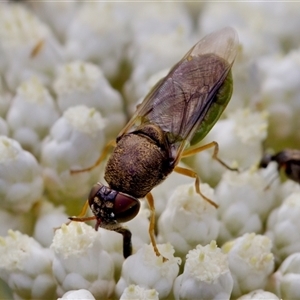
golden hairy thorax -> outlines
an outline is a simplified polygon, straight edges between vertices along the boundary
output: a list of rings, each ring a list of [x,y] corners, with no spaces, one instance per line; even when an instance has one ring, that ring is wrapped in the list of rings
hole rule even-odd
[[[119,139],[115,148],[107,164],[105,172],[105,179],[111,188],[133,196],[137,198],[142,198],[164,179],[173,170],[174,166],[170,163],[168,146],[164,141],[164,134],[158,126],[152,125],[144,125],[134,132],[126,134]]]

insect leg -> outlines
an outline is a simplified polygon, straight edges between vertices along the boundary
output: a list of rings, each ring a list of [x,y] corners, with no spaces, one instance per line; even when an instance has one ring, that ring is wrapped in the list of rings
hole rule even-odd
[[[85,217],[87,210],[89,206],[89,203],[87,199],[86,201],[82,209],[82,210],[78,216],[74,217],[69,217],[70,221],[66,224],[67,226],[70,222],[74,221],[79,222],[84,222],[92,220],[95,220],[96,218],[95,216],[89,217]]]
[[[88,208],[89,205],[88,200],[87,200],[84,205],[82,209],[82,210],[78,216],[74,217],[69,217],[69,219],[70,221],[64,224],[68,226],[72,221],[82,222],[86,222],[91,220],[95,220],[96,218],[95,216],[91,217],[84,217]],[[58,229],[62,228],[60,227],[55,227],[54,230],[55,232]]]
[[[127,229],[124,228],[120,226],[120,227],[113,229],[113,231],[117,232],[121,234],[122,234],[123,238],[123,254],[124,258],[126,258],[132,254],[132,247],[131,236],[132,236],[131,232]]]
[[[150,215],[149,234],[150,238],[154,251],[157,256],[161,256],[161,255],[157,247],[155,237],[155,211],[154,200],[152,194],[149,192],[146,196],[151,213]],[[167,259],[163,257],[163,261],[166,261]]]
[[[195,188],[197,193],[201,196],[208,202],[215,207],[218,208],[218,205],[210,199],[206,197],[206,196],[201,193],[200,188],[200,179],[197,173],[192,170],[185,168],[177,166],[175,166],[174,171],[180,174],[185,175],[189,177],[195,178]]]
[[[115,147],[116,145],[116,144],[115,140],[111,140],[113,141],[108,142],[102,151],[101,155],[99,157],[95,163],[95,164],[87,168],[82,169],[78,170],[71,170],[70,173],[73,174],[84,172],[90,171],[99,165],[104,159],[108,153],[111,147]]]
[[[39,54],[39,53],[42,49],[45,43],[46,42],[42,39],[43,40],[37,41],[39,42],[35,45],[30,54],[30,57],[33,58]]]
[[[197,153],[208,149],[214,147],[214,151],[212,157],[212,158],[216,160],[222,165],[226,168],[232,171],[239,171],[237,170],[239,169],[230,167],[218,157],[219,147],[218,143],[214,141],[205,145],[190,149],[185,150],[182,155],[181,157],[187,157],[193,155]]]

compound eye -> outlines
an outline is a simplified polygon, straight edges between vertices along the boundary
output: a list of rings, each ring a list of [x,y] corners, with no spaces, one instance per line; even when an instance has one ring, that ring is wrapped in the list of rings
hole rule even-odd
[[[135,198],[125,194],[119,192],[115,198],[113,211],[115,215],[115,219],[119,222],[121,223],[129,221],[135,217],[138,213],[140,208],[140,204],[139,200]]]
[[[94,201],[94,199],[101,188],[102,186],[102,184],[98,183],[94,185],[91,190],[89,194],[88,199],[90,206]]]

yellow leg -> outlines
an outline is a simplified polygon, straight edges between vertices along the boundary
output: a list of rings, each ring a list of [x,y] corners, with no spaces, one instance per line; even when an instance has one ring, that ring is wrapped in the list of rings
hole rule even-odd
[[[214,147],[214,151],[212,157],[212,158],[216,160],[222,165],[226,168],[232,171],[239,171],[237,170],[239,169],[230,167],[218,157],[219,147],[218,143],[214,141],[212,142],[207,144],[196,148],[188,149],[184,151],[181,157],[187,157],[193,155],[197,153],[208,149]]]
[[[87,210],[89,206],[88,200],[87,199],[79,215],[75,217],[69,217],[70,222],[65,223],[65,225],[69,225],[72,221],[82,222],[86,222],[91,220],[95,220],[96,218],[95,216],[91,217],[84,217],[86,214]],[[58,229],[62,228],[60,227],[55,227],[54,230],[55,232]]]
[[[151,213],[150,215],[149,234],[150,238],[154,251],[157,256],[161,256],[161,255],[157,247],[155,237],[155,208],[154,201],[153,197],[151,193],[148,193],[146,196]],[[167,258],[163,257],[163,261],[167,261]]]
[[[108,143],[107,143],[102,152],[100,156],[95,163],[95,164],[87,168],[78,170],[70,170],[71,174],[74,174],[84,172],[90,171],[99,165],[105,158],[110,150],[111,147],[115,147],[116,145],[115,141],[113,140]]]
[[[39,54],[43,47],[45,43],[45,41],[44,40],[40,40],[34,47],[31,52],[30,57],[33,58]]]
[[[195,178],[195,188],[197,193],[201,196],[208,202],[215,207],[218,208],[218,205],[210,199],[206,197],[206,196],[201,193],[200,188],[200,179],[197,173],[192,170],[185,168],[177,166],[174,169],[174,171],[180,174],[185,175],[192,178]]]
[[[97,219],[96,216],[93,216],[89,217],[69,217],[70,221],[70,222],[67,223],[67,225],[71,222],[73,221],[78,222],[85,222]]]
[[[74,221],[81,222],[86,222],[91,220],[95,220],[96,218],[95,216],[89,217],[85,217],[87,210],[89,206],[89,203],[87,199],[79,215],[75,217],[69,217],[70,221],[67,224],[67,226],[70,222]]]

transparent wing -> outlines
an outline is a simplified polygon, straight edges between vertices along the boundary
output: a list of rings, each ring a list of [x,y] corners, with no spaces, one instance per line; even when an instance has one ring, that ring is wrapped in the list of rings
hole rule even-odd
[[[230,70],[236,56],[238,47],[238,41],[237,34],[234,29],[228,27],[213,33],[205,37],[196,44],[171,70],[168,75],[159,82],[146,97],[132,118],[119,135],[132,131],[141,124],[152,123],[160,127],[166,134],[167,141],[172,149],[173,157],[179,156],[181,151],[184,149],[185,142],[189,142],[198,127],[209,109],[215,94]]]

